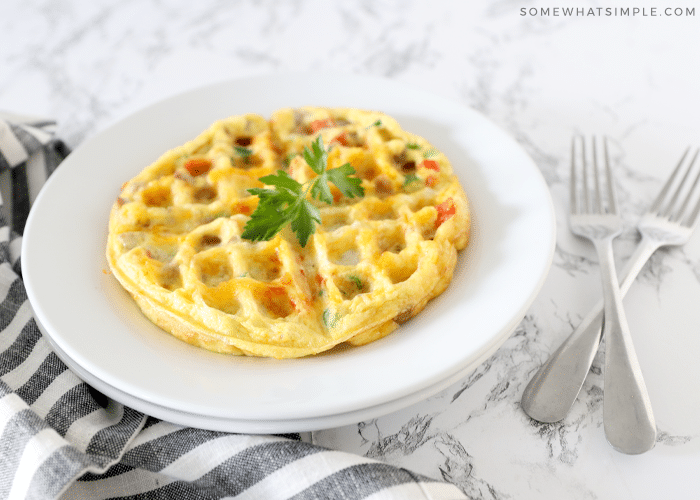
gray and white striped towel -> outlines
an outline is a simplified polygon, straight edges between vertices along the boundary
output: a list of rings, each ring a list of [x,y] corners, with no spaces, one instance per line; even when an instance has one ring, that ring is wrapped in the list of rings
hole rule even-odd
[[[37,190],[69,151],[55,136],[53,121],[0,114],[0,180],[6,187],[2,192],[6,208],[0,216],[0,499],[107,498],[164,499],[375,499],[455,499],[466,498],[455,486],[357,455],[322,448],[299,440],[299,436],[268,436],[232,434],[185,427],[152,418],[103,396],[77,377],[55,354],[37,328],[21,278],[19,266],[19,242],[29,208]]]

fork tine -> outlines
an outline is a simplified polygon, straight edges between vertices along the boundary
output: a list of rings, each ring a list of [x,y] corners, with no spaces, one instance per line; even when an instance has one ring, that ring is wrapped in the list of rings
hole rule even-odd
[[[679,198],[681,192],[687,181],[695,159],[695,156],[691,161],[686,169],[684,174],[681,180],[675,190],[665,210],[661,215],[666,217],[670,219],[672,218],[673,209]]]
[[[671,175],[663,187],[650,207],[648,213],[660,213],[661,207],[665,199],[667,194],[671,187],[674,183],[676,178],[680,171],[686,157],[690,151],[690,147],[688,147],[682,156],[679,162]]]
[[[583,198],[583,205],[582,209],[583,213],[590,213],[590,199],[588,183],[588,165],[586,152],[586,148],[585,137],[581,135],[581,148],[582,170]]]
[[[682,218],[686,208],[698,185],[700,180],[700,170],[695,178],[691,187],[688,192],[679,212],[677,220],[682,220]],[[697,222],[698,216],[700,212],[700,198],[699,196],[691,213],[686,222],[687,226],[693,228]],[[699,148],[695,153],[688,168],[690,172],[700,152]]]
[[[610,213],[617,214],[617,204],[616,191],[613,178],[612,171],[610,164],[607,137],[604,137],[603,142],[605,163],[606,169],[606,174],[608,191],[609,209]]]
[[[607,137],[603,137],[603,152],[599,153],[599,149],[597,137],[593,135],[590,154],[593,160],[589,160],[585,137],[580,135],[572,137],[571,150],[570,210],[572,215],[587,213],[604,213],[617,214],[617,201],[615,191],[615,186],[610,161]],[[602,179],[599,164],[600,160],[604,162],[605,180]],[[604,183],[607,196],[602,196]],[[591,168],[593,173],[588,173]]]
[[[571,152],[570,207],[570,214],[575,215],[587,211],[587,185],[585,171],[585,139],[581,136],[576,136],[572,137]],[[580,158],[577,158],[577,137],[579,140],[581,153]],[[577,163],[582,164],[583,175],[581,176],[578,171]],[[578,187],[578,177],[582,177],[582,187]],[[580,195],[579,191],[582,191],[582,195]]]
[[[593,136],[592,141],[593,176],[594,188],[594,197],[595,213],[603,213],[602,201],[601,194],[601,189],[599,173],[598,161],[597,144],[596,138],[597,137]]]
[[[578,213],[578,204],[576,182],[576,171],[575,158],[576,146],[575,148],[576,140],[576,136],[572,136],[571,149],[570,182],[570,214],[574,215]]]

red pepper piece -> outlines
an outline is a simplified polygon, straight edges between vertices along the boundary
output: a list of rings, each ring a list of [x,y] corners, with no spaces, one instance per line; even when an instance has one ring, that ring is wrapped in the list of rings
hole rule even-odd
[[[438,227],[447,220],[455,214],[456,208],[453,199],[450,197],[443,202],[436,206],[437,214],[436,227]]]
[[[210,170],[212,165],[211,160],[207,159],[198,158],[194,158],[187,161],[184,165],[185,169],[193,176],[202,175]]]
[[[309,125],[310,129],[312,133],[315,133],[322,129],[332,127],[335,125],[334,121],[331,119],[323,119],[319,120],[312,121]]]
[[[436,161],[432,160],[424,160],[421,165],[425,168],[439,172],[440,170],[439,164]]]
[[[334,138],[332,139],[331,143],[337,142],[338,143],[347,148],[349,144],[347,138],[345,130],[338,135]]]

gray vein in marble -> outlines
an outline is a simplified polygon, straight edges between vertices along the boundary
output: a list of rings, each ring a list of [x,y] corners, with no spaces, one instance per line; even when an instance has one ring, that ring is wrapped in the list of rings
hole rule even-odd
[[[446,432],[442,432],[434,437],[433,444],[444,458],[444,463],[438,467],[444,479],[460,488],[470,499],[491,500],[505,500],[513,497],[500,492],[492,485],[474,476],[474,460],[457,438]]]
[[[548,186],[552,186],[564,182],[558,167],[560,166],[561,160],[555,155],[548,152],[543,148],[527,133],[518,126],[516,122],[512,122],[510,128],[511,134],[533,160],[542,174]]]
[[[358,431],[364,443],[371,443],[369,450],[365,453],[367,457],[386,461],[388,457],[396,453],[407,456],[415,452],[419,448],[432,443],[433,447],[445,458],[443,464],[438,466],[440,473],[445,480],[457,486],[471,499],[496,500],[504,500],[511,497],[497,492],[495,487],[475,476],[473,464],[474,460],[457,438],[446,432],[429,432],[433,417],[428,415],[414,417],[404,424],[398,432],[388,435],[383,435],[376,419],[358,424]]]
[[[565,251],[559,244],[555,244],[555,258],[552,264],[566,272],[570,277],[576,277],[582,274],[589,274],[591,270],[597,265],[597,262],[580,255]]]
[[[114,5],[110,6],[102,7],[96,14],[76,25],[73,25],[70,31],[65,38],[59,40],[46,55],[48,57],[57,57],[61,56],[80,43],[88,36],[96,31],[100,31],[104,30],[106,24],[110,19],[114,11],[118,6]],[[50,25],[55,22],[50,11],[46,12]]]
[[[465,382],[461,383],[459,389],[453,393],[452,402],[456,401],[459,396],[482,378],[493,369],[496,379],[489,390],[483,407],[479,411],[483,411],[504,401],[515,401],[519,398],[519,394],[524,387],[521,387],[521,363],[533,358],[533,351],[532,347],[537,341],[540,335],[540,331],[535,318],[532,314],[527,314],[513,333],[504,343],[498,351],[479,367]]]
[[[493,88],[496,70],[498,69],[499,63],[492,58],[491,49],[479,48],[468,56],[468,60],[474,69],[473,81],[463,83],[460,90],[461,95],[468,105],[478,111],[488,116],[492,115],[491,108],[494,93]]]
[[[366,455],[369,458],[381,459],[392,453],[399,453],[408,455],[424,444],[429,437],[427,433],[433,418],[427,415],[423,415],[414,417],[404,424],[399,432],[387,436],[383,436],[376,419],[362,424],[358,426],[358,431],[364,440],[372,443]],[[368,439],[368,432],[375,435]]]
[[[567,465],[573,465],[578,457],[577,445],[581,442],[580,432],[582,428],[592,424],[593,415],[602,402],[602,389],[592,380],[597,377],[589,375],[583,389],[587,398],[585,406],[575,405],[570,414],[564,421],[551,424],[545,424],[531,419],[519,410],[519,399],[526,383],[539,367],[539,363],[528,370],[524,370],[524,365],[531,364],[532,359],[542,358],[546,360],[548,353],[541,357],[542,351],[539,345],[541,334],[533,317],[527,317],[513,335],[514,342],[506,341],[508,345],[504,344],[505,353],[498,352],[494,357],[494,362],[501,363],[506,359],[511,369],[506,371],[502,365],[498,367],[499,372],[508,374],[508,380],[497,383],[489,392],[488,404],[492,405],[501,400],[512,404],[523,422],[527,423],[544,442],[550,458]],[[593,374],[602,372],[599,367],[592,370]],[[600,358],[593,362],[597,366],[600,362]],[[511,362],[514,358],[518,362]],[[507,392],[502,389],[509,388]]]
[[[568,416],[562,421],[554,423],[544,423],[525,417],[535,433],[542,441],[546,448],[549,459],[570,467],[575,465],[579,457],[579,446],[583,440],[584,430],[590,427],[598,428],[602,426],[600,419],[600,411],[602,407],[603,395],[602,386],[602,364],[603,360],[600,351],[594,360],[591,370],[577,399]]]
[[[511,406],[518,416],[543,442],[550,458],[562,464],[570,466],[576,462],[581,438],[579,434],[582,428],[591,425],[592,413],[600,404],[602,394],[599,387],[590,385],[587,389],[588,404],[574,417],[567,419],[566,423],[542,424],[531,420],[519,411],[518,400],[524,385],[523,366],[532,360],[543,357],[539,344],[540,331],[534,316],[528,315],[518,327],[515,332],[496,353],[453,389],[447,405],[454,405],[467,390],[474,389],[477,384],[488,384],[482,404],[462,416],[459,427],[469,425],[470,421],[483,417],[503,405]],[[370,443],[366,456],[386,460],[394,453],[407,455],[431,443],[444,459],[444,463],[438,467],[443,478],[460,487],[472,499],[506,499],[510,497],[479,477],[477,467],[478,457],[472,456],[466,447],[453,434],[433,429],[432,424],[437,415],[421,415],[410,419],[399,431],[389,435],[383,435],[378,419],[358,425],[358,431],[365,443]]]
[[[274,68],[282,67],[282,61],[279,59],[271,55],[266,51],[260,51],[250,47],[245,48],[241,48],[235,51],[235,55],[246,63],[258,65],[262,64]]]
[[[538,436],[542,439],[548,451],[549,458],[567,466],[574,466],[579,458],[578,446],[584,438],[583,430],[589,427],[602,428],[603,389],[603,375],[605,343],[603,339],[580,393],[569,414],[563,421],[552,423],[544,423],[525,417]],[[689,442],[695,438],[689,435],[672,435],[665,431],[659,426],[657,445],[678,446]],[[539,360],[537,365],[524,374],[524,379],[529,380],[541,364]],[[573,330],[573,322],[568,321]],[[549,356],[548,352],[542,362]],[[537,351],[537,347],[530,350]]]
[[[658,293],[662,283],[666,276],[673,271],[673,268],[667,264],[667,257],[670,251],[669,249],[659,249],[652,255],[640,272],[636,279],[636,283],[653,287]]]
[[[671,435],[663,431],[659,431],[657,437],[657,443],[662,444],[668,446],[678,446],[683,445],[691,441],[694,438],[690,436],[677,436]]]
[[[435,416],[423,414],[413,417],[396,432],[386,435],[382,431],[378,419],[359,424],[357,428],[363,442],[369,444],[366,456],[378,459],[387,460],[393,454],[408,455],[430,443],[444,456],[444,462],[439,469],[444,478],[460,487],[470,498],[499,500],[510,498],[476,475],[473,463],[475,458],[471,456],[457,438],[448,433],[434,430],[432,426]],[[479,418],[500,405],[505,404],[511,405],[518,397],[522,389],[522,384],[520,371],[523,363],[532,356],[531,351],[538,335],[538,329],[534,316],[528,316],[499,350],[488,360],[480,366],[452,391],[448,405],[454,404],[465,391],[484,381],[488,373],[490,384],[483,405],[472,410],[463,416],[461,426],[466,425],[473,419]]]
[[[394,77],[404,72],[413,64],[430,68],[438,55],[431,50],[430,39],[432,28],[428,26],[420,39],[414,39],[407,43],[398,44],[392,41],[391,32],[393,27],[376,40],[376,47],[364,60],[362,66],[365,71],[389,77]],[[400,24],[394,27],[399,28]]]

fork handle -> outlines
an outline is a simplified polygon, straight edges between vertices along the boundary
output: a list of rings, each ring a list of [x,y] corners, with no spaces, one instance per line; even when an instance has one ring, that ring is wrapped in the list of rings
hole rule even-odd
[[[532,378],[522,394],[521,406],[527,415],[536,420],[547,423],[558,422],[566,417],[577,397],[589,371],[601,340],[601,329],[603,317],[603,300],[600,300],[589,312],[578,326],[551,356]],[[628,260],[621,273],[624,277],[620,284],[620,293],[623,298],[650,256],[660,247],[659,241],[643,236],[633,254]]]
[[[651,405],[633,344],[623,306],[614,263],[612,237],[594,241],[600,256],[600,268],[603,279],[604,313],[603,334],[605,341],[605,355],[603,409],[605,435],[608,441],[615,449],[624,453],[635,454],[646,452],[654,446],[656,439],[656,427]]]

